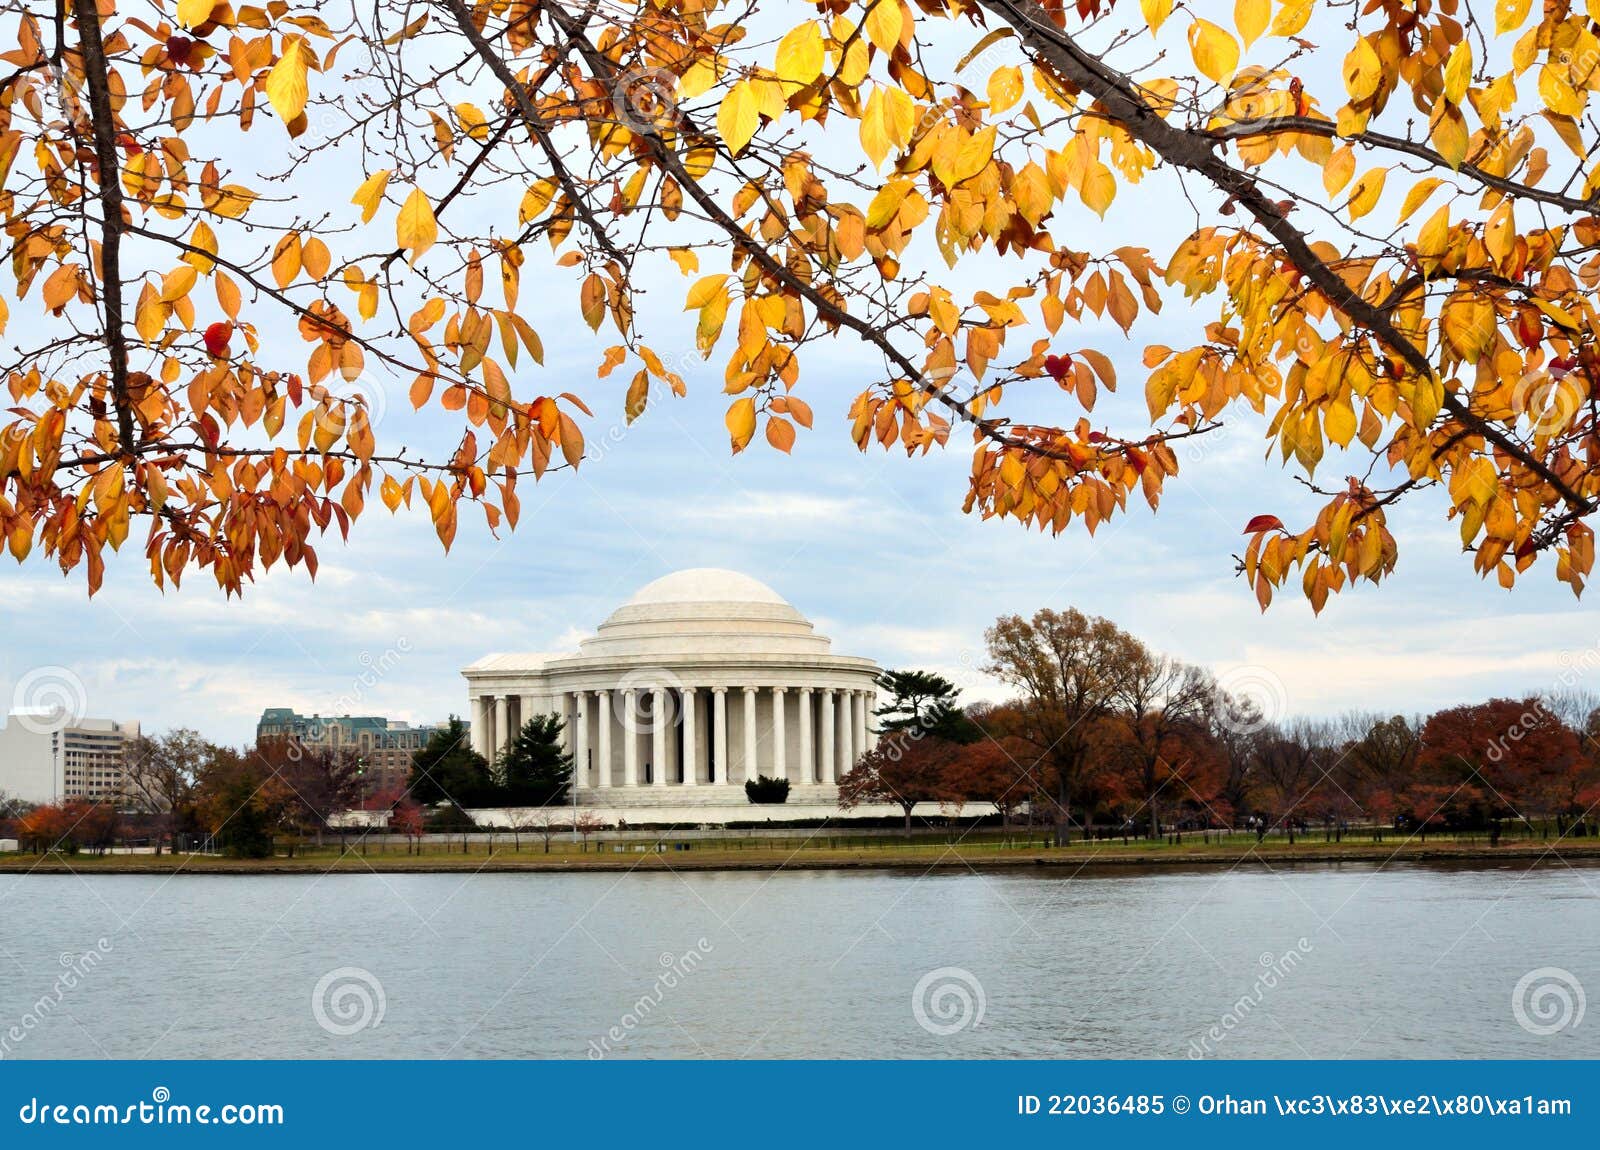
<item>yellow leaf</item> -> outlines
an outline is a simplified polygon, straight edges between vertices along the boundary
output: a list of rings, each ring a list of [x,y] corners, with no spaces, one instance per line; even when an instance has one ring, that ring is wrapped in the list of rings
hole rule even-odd
[[[192,265],[182,264],[164,277],[160,293],[161,302],[172,303],[186,296],[195,284],[198,273]]]
[[[865,25],[870,41],[884,52],[892,52],[899,44],[902,37],[904,22],[899,0],[875,0],[866,17]]]
[[[390,175],[389,169],[383,169],[372,174],[360,185],[350,202],[362,208],[362,223],[370,222],[377,210]]]
[[[1015,105],[1020,99],[1023,93],[1023,83],[1021,69],[1013,64],[996,69],[991,75],[987,87],[991,113],[1002,113]]]
[[[1160,27],[1171,14],[1173,7],[1173,0],[1140,0],[1141,11],[1147,23],[1153,32],[1158,31]]]
[[[1527,17],[1531,6],[1531,0],[1495,0],[1495,25],[1497,34],[1513,31],[1520,27]]]
[[[186,28],[193,28],[205,23],[209,19],[219,0],[179,0],[176,13],[178,22]]]
[[[1084,203],[1102,217],[1108,209],[1116,194],[1116,181],[1109,168],[1102,163],[1096,162],[1093,168],[1086,170],[1080,190],[1080,196]]]
[[[1284,0],[1283,5],[1271,25],[1271,34],[1281,37],[1295,36],[1304,29],[1309,20],[1315,0]]]
[[[1371,96],[1378,88],[1382,78],[1382,63],[1371,41],[1362,36],[1344,59],[1343,74],[1345,88],[1352,101],[1359,102]]]
[[[303,112],[308,96],[307,76],[309,63],[306,50],[301,39],[295,36],[285,44],[282,55],[267,77],[266,94],[276,114],[286,125],[296,120]]]
[[[1271,15],[1271,0],[1235,0],[1235,24],[1247,48],[1267,29]]]
[[[756,422],[756,412],[754,399],[747,397],[735,401],[729,408],[725,417],[725,424],[730,434],[733,453],[741,452],[748,444],[753,436]]]
[[[1472,54],[1469,41],[1463,38],[1453,49],[1448,59],[1444,74],[1444,94],[1446,99],[1459,106],[1465,98],[1472,74]]]
[[[437,225],[434,213],[426,196],[421,189],[414,187],[403,204],[396,222],[397,246],[410,252],[409,262],[413,265],[434,243],[437,238]]]
[[[718,129],[733,154],[741,152],[756,132],[759,122],[756,97],[748,81],[741,80],[732,87],[719,108],[717,118]]]
[[[1219,83],[1229,79],[1237,69],[1239,58],[1239,47],[1232,35],[1217,25],[1204,19],[1197,18],[1189,28],[1188,37],[1192,55],[1196,65],[1204,75]]]
[[[781,79],[803,86],[811,85],[821,76],[826,58],[820,30],[815,23],[806,23],[791,29],[780,42],[777,54],[775,69]]]
[[[1347,207],[1352,222],[1371,212],[1381,196],[1386,181],[1387,169],[1380,167],[1369,170],[1359,178],[1352,192]]]
[[[1430,177],[1420,181],[1408,192],[1404,201],[1397,222],[1404,222],[1422,205],[1435,190],[1443,184],[1443,180],[1436,177]]]

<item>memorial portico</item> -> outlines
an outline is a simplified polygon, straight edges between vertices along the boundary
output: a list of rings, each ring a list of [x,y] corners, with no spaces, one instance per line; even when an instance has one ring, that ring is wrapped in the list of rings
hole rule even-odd
[[[878,668],[870,659],[833,654],[831,641],[771,588],[743,574],[719,569],[693,569],[675,573],[642,587],[570,655],[490,655],[466,668],[474,748],[493,761],[522,725],[539,713],[561,715],[568,749],[573,755],[577,803],[607,808],[741,804],[744,783],[758,775],[790,781],[791,804],[833,803],[838,779],[870,747]],[[784,806],[751,807],[766,817],[782,817]]]

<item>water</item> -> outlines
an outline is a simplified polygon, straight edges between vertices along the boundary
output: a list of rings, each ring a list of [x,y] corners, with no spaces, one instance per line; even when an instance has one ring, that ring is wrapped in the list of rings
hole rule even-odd
[[[1600,1057],[1600,1015],[1574,1022],[1576,998],[1563,973],[1536,976],[1521,1014],[1531,1027],[1567,1021],[1555,1034],[1535,1035],[1519,1021],[1512,990],[1530,971],[1555,967],[1600,992],[1600,867],[1451,868],[1344,864],[1293,868],[1057,874],[775,873],[94,877],[0,875],[0,1056],[36,1058],[649,1057]]]

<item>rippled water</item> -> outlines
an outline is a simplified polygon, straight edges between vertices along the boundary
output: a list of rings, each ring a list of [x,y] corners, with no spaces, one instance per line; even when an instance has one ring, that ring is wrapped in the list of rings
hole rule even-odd
[[[1519,1022],[1512,989],[1532,971],[1555,967],[1600,993],[1600,869],[1564,866],[1461,869],[1335,865],[1276,870],[1114,872],[1096,875],[847,873],[384,875],[309,877],[0,876],[0,1057],[843,1057],[1600,1057],[1600,1014],[1540,1036]],[[1543,973],[1529,982],[1522,1018],[1537,1030],[1576,1012],[1566,975]]]

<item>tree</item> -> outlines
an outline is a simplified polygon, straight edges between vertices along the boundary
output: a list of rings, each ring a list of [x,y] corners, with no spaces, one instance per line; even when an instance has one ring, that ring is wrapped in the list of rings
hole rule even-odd
[[[876,683],[889,696],[875,711],[879,732],[884,735],[906,732],[918,737],[924,733],[959,742],[973,742],[982,735],[957,705],[960,689],[950,680],[936,673],[916,670],[896,671],[882,672]]]
[[[333,816],[344,813],[358,805],[363,785],[358,757],[349,751],[307,746],[294,739],[272,739],[258,743],[255,755],[266,772],[264,791],[275,798],[275,809],[279,826],[297,838],[313,834],[319,843]]]
[[[10,236],[20,350],[5,363],[10,416],[0,428],[0,533],[19,562],[33,551],[100,586],[107,551],[136,538],[159,585],[205,569],[229,595],[278,562],[315,574],[319,533],[347,533],[370,501],[425,510],[447,548],[466,504],[478,504],[491,530],[519,521],[519,480],[582,463],[589,406],[569,385],[524,385],[557,289],[591,329],[614,328],[597,375],[625,370],[624,416],[688,385],[649,342],[635,294],[655,268],[681,271],[697,350],[721,356],[731,450],[762,440],[784,453],[815,420],[803,374],[814,342],[844,334],[879,364],[859,374],[847,411],[855,443],[927,453],[963,430],[974,445],[966,508],[1053,531],[1097,528],[1140,496],[1153,508],[1180,468],[1174,444],[1251,411],[1324,505],[1297,529],[1268,510],[1250,520],[1242,573],[1262,605],[1293,578],[1319,610],[1330,593],[1392,572],[1399,550],[1387,513],[1420,492],[1456,524],[1475,569],[1508,585],[1539,558],[1576,592],[1591,570],[1600,467],[1594,396],[1600,355],[1588,263],[1596,238],[1587,12],[1569,3],[1497,3],[1493,36],[1450,4],[1373,2],[1353,21],[1342,4],[1245,0],[1213,21],[1168,0],[882,1],[730,10],[673,0],[595,10],[577,0],[403,3],[242,6],[183,0],[165,11],[106,0],[63,0],[51,17],[22,6],[0,91],[0,211]],[[1073,334],[1108,319],[1127,333],[1175,300],[1194,313],[1143,348],[1149,426],[1109,427],[1094,408],[1120,382],[1110,355]],[[451,447],[426,458],[378,445],[369,372],[408,381],[409,402],[433,413]],[[1174,241],[1122,206],[1182,196],[1199,218]],[[334,205],[279,192],[291,170],[298,187],[332,186]],[[276,334],[292,323],[304,361]],[[1324,463],[1351,479],[1321,487]],[[551,288],[524,299],[524,274]]]
[[[842,810],[852,809],[864,803],[887,803],[901,806],[904,814],[904,834],[909,837],[912,827],[912,811],[918,803],[960,800],[962,796],[955,785],[954,770],[964,745],[933,737],[882,742],[857,760],[856,765],[839,780],[839,805]]]
[[[219,747],[201,772],[195,792],[197,812],[202,822],[229,856],[245,858],[269,858],[273,852],[273,833],[279,823],[285,790],[276,783],[268,766],[254,751],[241,752]]]
[[[488,761],[471,747],[469,729],[459,717],[452,715],[446,724],[432,733],[426,745],[414,753],[408,791],[417,802],[427,805],[448,801],[475,807],[491,800],[495,787]]]
[[[1289,844],[1293,845],[1297,828],[1310,812],[1313,797],[1323,782],[1336,757],[1331,747],[1330,732],[1324,725],[1300,718],[1274,730],[1256,748],[1257,768],[1263,795],[1272,814],[1262,825],[1258,838],[1263,837],[1268,826],[1280,826],[1286,831]]]
[[[565,795],[570,784],[573,767],[572,756],[562,748],[563,719],[554,713],[535,716],[524,723],[499,763],[499,773],[503,783],[503,799],[509,805],[541,807],[559,803]]]
[[[1176,806],[1191,796],[1185,776],[1197,770],[1196,746],[1216,688],[1213,679],[1198,668],[1149,650],[1141,644],[1134,649],[1121,681],[1113,725],[1117,734],[1117,753],[1130,774],[1133,792],[1139,796],[1138,813],[1144,817],[1149,838],[1159,838],[1162,832],[1161,808],[1164,792]]]
[[[124,767],[130,797],[156,819],[155,853],[160,856],[164,836],[172,840],[176,850],[176,836],[185,819],[193,817],[191,809],[196,780],[216,750],[193,729],[177,728],[158,736],[139,736],[125,752]]]
[[[1087,616],[1071,607],[1064,612],[1042,609],[1027,621],[1016,615],[1002,617],[986,633],[991,672],[1022,691],[1020,714],[1023,721],[1014,732],[1032,746],[1054,789],[1058,840],[1068,842],[1074,801],[1082,796],[1094,767],[1090,756],[1096,724],[1113,713],[1139,649],[1137,641],[1104,618]]]
[[[1460,822],[1492,822],[1497,834],[1500,819],[1511,817],[1530,825],[1537,818],[1555,816],[1566,778],[1580,760],[1578,737],[1535,696],[1521,699],[1500,698],[1446,709],[1431,715],[1422,729],[1419,766],[1433,774],[1437,790],[1449,792],[1441,807]]]

